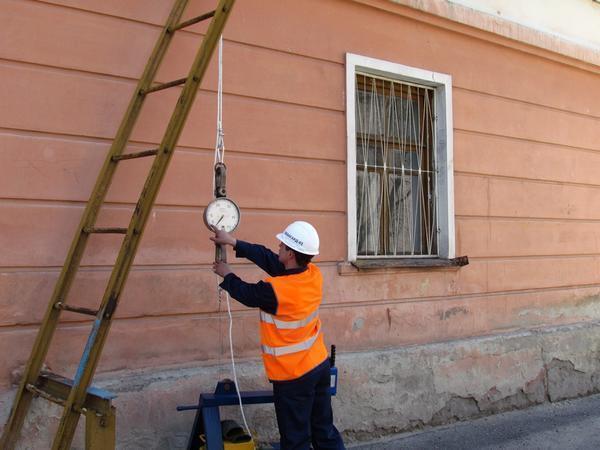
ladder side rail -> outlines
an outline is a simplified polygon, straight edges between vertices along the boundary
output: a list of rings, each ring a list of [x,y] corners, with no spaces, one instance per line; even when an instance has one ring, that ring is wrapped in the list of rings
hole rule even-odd
[[[166,131],[134,212],[110,279],[105,291],[99,313],[92,329],[74,381],[73,387],[66,404],[53,445],[53,450],[68,449],[72,440],[80,415],[75,411],[80,408],[85,398],[85,393],[91,382],[105,342],[118,301],[133,262],[136,252],[161,183],[198,90],[235,0],[220,0],[218,7],[199,49]]]
[[[89,199],[69,250],[38,333],[22,379],[18,388],[0,443],[0,448],[8,450],[13,449],[15,445],[33,396],[26,388],[28,384],[35,384],[49,349],[50,343],[59,320],[61,310],[54,307],[57,303],[65,301],[82,258],[89,235],[83,230],[94,225],[101,205],[109,188],[116,166],[113,156],[121,155],[130,136],[146,96],[139,94],[151,85],[172,39],[173,33],[168,30],[178,23],[189,0],[177,0],[156,44],[127,109]]]

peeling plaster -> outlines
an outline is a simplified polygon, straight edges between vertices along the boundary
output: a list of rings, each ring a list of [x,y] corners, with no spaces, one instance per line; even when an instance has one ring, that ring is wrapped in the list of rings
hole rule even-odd
[[[466,420],[506,411],[600,392],[600,321],[432,344],[409,346],[387,350],[350,353],[338,353],[337,364],[340,376],[337,395],[333,399],[337,425],[349,444],[358,440],[371,440],[388,435],[461,420]],[[155,449],[171,448],[181,442],[189,429],[189,417],[169,413],[178,404],[195,403],[199,392],[211,391],[222,367],[177,368],[140,372],[129,371],[103,375],[97,386],[119,393],[115,403],[119,422],[118,447]],[[272,405],[258,405],[246,410],[250,427],[260,432],[261,443],[277,435]],[[45,448],[53,426],[40,418],[50,412],[43,408],[28,418],[25,433],[30,448]],[[238,365],[238,379],[244,390],[264,389],[266,385],[260,361],[240,361]],[[0,395],[0,423],[4,423],[15,390]],[[357,318],[357,322],[364,326],[364,318]],[[230,413],[238,414],[234,407]]]
[[[360,317],[356,319],[355,319],[352,327],[353,331],[357,331],[361,330],[364,326],[364,322],[365,322],[364,318]]]

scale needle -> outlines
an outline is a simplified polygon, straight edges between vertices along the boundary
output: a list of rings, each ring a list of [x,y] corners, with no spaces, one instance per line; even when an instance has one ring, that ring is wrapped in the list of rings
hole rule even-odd
[[[217,226],[221,221],[224,217],[224,215],[222,215],[220,219],[216,222],[215,226]]]

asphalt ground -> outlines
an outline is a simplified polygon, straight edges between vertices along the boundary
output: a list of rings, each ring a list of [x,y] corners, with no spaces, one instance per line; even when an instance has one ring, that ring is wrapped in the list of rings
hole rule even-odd
[[[567,450],[600,450],[600,394],[578,399],[540,405],[524,410],[508,412],[466,422],[458,422],[450,425],[426,429],[418,432],[401,434],[378,441],[351,446],[352,450],[394,450],[398,449],[423,450],[514,449]]]

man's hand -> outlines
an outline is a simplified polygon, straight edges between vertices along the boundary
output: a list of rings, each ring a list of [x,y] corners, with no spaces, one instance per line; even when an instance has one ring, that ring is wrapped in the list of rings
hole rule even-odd
[[[213,272],[224,278],[227,275],[232,272],[228,264],[223,262],[214,262],[213,265]]]
[[[216,229],[213,226],[212,230],[215,232],[215,236],[210,238],[215,244],[222,245],[230,245],[235,248],[237,241],[232,235],[225,231]]]

